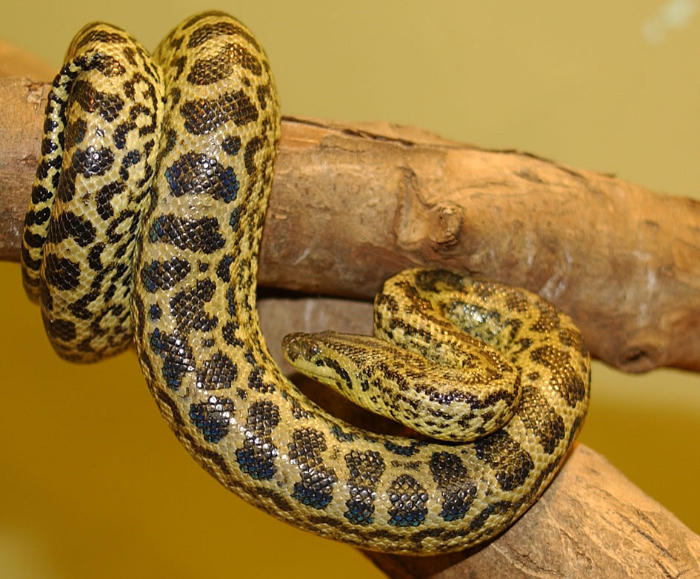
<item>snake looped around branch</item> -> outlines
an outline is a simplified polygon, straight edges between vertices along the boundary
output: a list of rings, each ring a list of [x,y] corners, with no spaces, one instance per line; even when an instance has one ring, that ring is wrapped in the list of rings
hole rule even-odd
[[[360,404],[374,408],[422,433],[413,437],[388,436],[362,430],[330,415],[301,394],[271,359],[259,327],[255,293],[258,250],[280,132],[278,100],[268,61],[258,41],[244,25],[224,13],[208,12],[185,20],[163,40],[152,56],[123,30],[104,24],[91,24],[76,34],[48,99],[41,159],[26,220],[22,252],[23,280],[30,297],[40,302],[47,333],[59,355],[75,361],[92,361],[126,348],[133,335],[142,369],[157,405],[183,445],[205,469],[242,498],[299,527],[368,549],[419,554],[453,551],[485,541],[503,531],[537,499],[557,471],[580,428],[589,402],[589,360],[580,334],[569,318],[530,292],[437,270],[408,270],[389,280],[375,301],[375,338],[330,333],[289,335],[285,340],[286,357],[295,367],[322,380]]]

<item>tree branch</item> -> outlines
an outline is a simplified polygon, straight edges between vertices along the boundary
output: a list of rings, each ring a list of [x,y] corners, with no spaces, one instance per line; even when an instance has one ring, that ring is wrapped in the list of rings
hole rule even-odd
[[[517,151],[492,151],[448,141],[413,128],[382,124],[347,124],[286,117],[261,252],[260,283],[265,285],[309,292],[369,298],[389,275],[412,265],[442,266],[526,287],[553,301],[577,321],[594,356],[624,370],[643,371],[662,365],[700,370],[700,203],[689,199],[659,195],[612,177],[575,169]],[[22,79],[0,79],[0,259],[17,259],[23,217],[40,148],[42,117],[48,85]]]

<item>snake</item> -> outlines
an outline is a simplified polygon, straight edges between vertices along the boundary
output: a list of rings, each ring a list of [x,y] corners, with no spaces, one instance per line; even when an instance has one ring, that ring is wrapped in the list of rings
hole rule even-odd
[[[359,404],[405,425],[401,435],[365,430],[336,417],[306,397],[272,359],[261,332],[256,305],[258,252],[281,130],[280,106],[268,59],[259,41],[241,21],[219,11],[188,17],[166,36],[152,54],[124,30],[104,23],[89,24],[75,35],[48,95],[40,157],[23,232],[21,256],[23,284],[30,298],[39,304],[47,335],[58,355],[75,362],[92,362],[125,349],[133,341],[149,392],[177,437],[200,465],[240,498],[299,528],[369,550],[418,555],[451,552],[478,545],[504,532],[539,498],[564,462],[582,425],[590,396],[590,358],[581,334],[570,318],[538,295],[524,289],[442,269],[411,268],[388,279],[375,299],[374,337],[329,332],[291,334],[284,339],[284,355],[293,366]]]

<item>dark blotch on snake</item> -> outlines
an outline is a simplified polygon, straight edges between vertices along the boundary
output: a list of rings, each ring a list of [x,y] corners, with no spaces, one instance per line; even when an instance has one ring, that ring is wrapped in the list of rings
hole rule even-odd
[[[228,203],[236,199],[239,185],[236,175],[232,167],[224,167],[215,159],[202,154],[188,152],[181,157],[165,170],[165,174],[172,196],[179,197],[186,194],[209,195],[216,200],[221,200]]]
[[[311,428],[300,428],[293,431],[292,441],[289,445],[289,458],[299,464],[300,474],[300,480],[294,484],[292,496],[301,503],[316,509],[324,509],[333,499],[333,486],[338,481],[334,469],[325,467],[322,454],[327,448],[324,434],[318,430]]]
[[[255,480],[270,480],[277,470],[275,463],[278,455],[278,451],[272,440],[270,435],[280,422],[279,407],[270,401],[265,400],[251,403],[245,425],[250,436],[246,436],[243,446],[236,450],[236,459],[241,470]]]
[[[206,442],[217,443],[227,435],[230,417],[234,410],[234,402],[229,398],[219,398],[212,396],[207,402],[190,404],[189,417],[193,423],[201,432]]]
[[[477,458],[483,461],[495,470],[496,479],[503,490],[510,491],[522,486],[525,482],[534,466],[532,459],[528,453],[507,432],[500,430],[480,439],[474,441],[473,445]]]
[[[389,524],[398,527],[413,527],[418,526],[423,523],[427,515],[427,508],[428,496],[425,490],[419,482],[413,477],[407,474],[401,474],[390,482],[388,489],[389,498],[392,506],[388,511],[390,517]]]
[[[200,251],[206,254],[210,254],[223,247],[225,241],[219,230],[219,224],[217,218],[207,217],[199,219],[189,219],[177,217],[170,215],[162,215],[154,220],[148,232],[148,237],[151,242],[160,242],[169,243],[181,249],[188,249],[194,251]]]
[[[231,121],[240,126],[257,121],[258,117],[257,107],[243,91],[239,90],[235,92],[228,92],[215,99],[201,99],[186,101],[181,107],[181,113],[184,119],[184,128],[192,134],[199,135],[210,133],[225,123]]]
[[[186,260],[174,257],[169,260],[161,262],[153,260],[148,264],[144,265],[140,273],[141,281],[144,288],[147,292],[152,293],[158,290],[167,290],[172,288],[189,274],[191,268],[190,263]]]

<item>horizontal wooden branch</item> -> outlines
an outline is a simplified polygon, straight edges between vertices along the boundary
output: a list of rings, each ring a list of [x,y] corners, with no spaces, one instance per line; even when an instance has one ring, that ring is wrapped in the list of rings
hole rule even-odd
[[[434,576],[446,579],[507,577],[512,578],[561,577],[613,578],[624,577],[683,577],[700,576],[700,539],[670,512],[639,490],[604,458],[585,446],[577,445],[563,469],[538,502],[509,530],[494,541],[479,549],[438,557],[410,557],[370,553],[365,553],[377,566],[394,579]],[[281,337],[292,331],[319,331],[330,326],[346,332],[368,333],[371,325],[371,304],[335,299],[264,298],[259,303],[263,330],[274,357],[281,361]],[[333,413],[364,428],[390,430],[390,423],[378,423],[377,417],[361,410],[325,388],[302,382],[305,392]],[[283,368],[289,373],[292,369],[282,361]]]
[[[322,294],[370,297],[391,274],[411,265],[442,266],[526,287],[551,300],[575,319],[595,356],[627,371],[644,371],[661,365],[700,370],[700,203],[689,199],[659,195],[612,177],[575,169],[517,151],[493,151],[451,142],[413,128],[382,124],[345,124],[286,117],[261,253],[260,282],[265,285]],[[40,146],[42,116],[48,85],[11,77],[0,81],[0,259],[17,260],[22,221]]]

